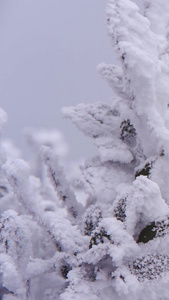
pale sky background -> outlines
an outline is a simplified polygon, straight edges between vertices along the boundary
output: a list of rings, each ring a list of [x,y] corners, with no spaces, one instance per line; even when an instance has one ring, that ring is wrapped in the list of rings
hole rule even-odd
[[[25,151],[26,147],[23,141],[23,130],[26,126],[49,128],[57,128],[62,131],[69,145],[71,159],[78,159],[82,157],[87,157],[94,153],[94,148],[90,139],[84,137],[74,126],[70,121],[62,118],[61,111],[61,107],[74,105],[84,102],[109,102],[113,93],[109,88],[106,83],[96,72],[97,65],[102,62],[111,63],[115,60],[111,43],[107,35],[106,29],[105,11],[107,0],[0,0],[0,6],[0,106],[7,112],[9,119],[5,131],[5,136],[13,139],[16,145],[20,147]]]

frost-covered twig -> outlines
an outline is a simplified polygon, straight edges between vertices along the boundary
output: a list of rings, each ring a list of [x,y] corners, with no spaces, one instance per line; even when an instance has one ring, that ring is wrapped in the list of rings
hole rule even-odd
[[[39,189],[37,192],[34,185],[36,184],[36,179],[30,177],[28,164],[22,160],[15,160],[15,161],[7,163],[4,167],[7,177],[12,188],[19,201],[27,210],[28,214],[32,215],[33,219],[47,232],[55,243],[58,251],[66,251],[70,250],[70,244],[71,246],[71,253],[79,251],[85,247],[85,238],[82,237],[77,227],[72,225],[70,221],[66,218],[66,214],[61,210],[57,212],[45,212],[41,207],[40,203],[43,199],[39,193]]]
[[[128,90],[125,87],[129,86],[129,81],[125,78],[124,77],[123,69],[121,67],[113,65],[108,65],[104,63],[102,63],[98,65],[98,71],[107,82],[114,92],[121,97],[125,97],[127,101],[128,99],[129,101],[129,94],[127,94]]]
[[[42,158],[44,162],[47,167],[48,173],[52,181],[52,183],[60,199],[64,203],[67,208],[69,213],[75,218],[76,218],[81,215],[84,210],[82,205],[81,204],[77,202],[76,197],[72,190],[71,189],[67,180],[63,172],[63,168],[61,168],[58,162],[57,156],[55,154],[50,148],[43,146],[42,149]]]

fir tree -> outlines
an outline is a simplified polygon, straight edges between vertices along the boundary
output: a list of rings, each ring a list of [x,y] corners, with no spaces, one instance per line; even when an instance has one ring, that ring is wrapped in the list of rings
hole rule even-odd
[[[66,169],[60,161],[53,137],[45,138],[45,133],[30,132],[26,135],[37,150],[37,167],[32,171],[26,162],[11,155],[9,148],[3,141],[0,150],[1,173],[0,186],[0,293],[5,300],[17,299],[34,300],[40,299],[49,300],[78,300],[127,299],[143,300],[149,299],[168,300],[169,284],[169,188],[168,166],[169,150],[169,115],[168,108],[169,90],[167,84],[169,76],[168,41],[168,16],[169,4],[167,0],[143,1],[144,9],[143,14],[132,0],[109,0],[107,8],[107,21],[108,31],[119,60],[118,66],[102,64],[97,68],[113,90],[114,94],[111,104],[98,103],[92,104],[81,104],[76,107],[64,108],[63,113],[86,135],[92,138],[98,149],[98,155],[90,159],[80,166],[77,178],[70,178]],[[0,109],[0,132],[6,120],[6,114]]]

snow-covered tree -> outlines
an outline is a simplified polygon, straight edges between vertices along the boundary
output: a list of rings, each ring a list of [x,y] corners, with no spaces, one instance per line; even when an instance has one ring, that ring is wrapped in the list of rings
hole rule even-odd
[[[69,172],[60,161],[60,149],[66,149],[57,131],[50,134],[44,131],[37,132],[28,131],[27,136],[37,156],[33,171],[26,162],[16,158],[16,149],[3,141],[0,150],[0,199],[0,294],[6,300],[16,299],[35,300],[39,299],[50,300],[56,299],[61,300],[100,300],[104,299],[127,300],[155,300],[168,300],[169,286],[169,142],[169,44],[168,40],[169,28],[169,2],[165,0],[142,0],[143,12],[132,0],[109,0],[107,8],[107,23],[108,31],[118,58],[117,65],[100,64],[98,69],[113,91],[112,103],[81,104],[76,107],[63,108],[63,115],[68,118],[86,135],[92,138],[98,149],[98,155],[88,160],[80,166],[76,177],[68,176]],[[6,114],[0,109],[0,132],[6,120]]]

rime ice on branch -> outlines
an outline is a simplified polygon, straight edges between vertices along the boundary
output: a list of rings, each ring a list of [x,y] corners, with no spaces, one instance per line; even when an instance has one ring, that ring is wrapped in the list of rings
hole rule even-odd
[[[66,118],[70,118],[77,127],[86,135],[92,138],[98,149],[98,157],[87,161],[81,168],[81,178],[89,195],[89,202],[84,222],[87,234],[91,236],[88,252],[82,257],[89,265],[94,274],[91,278],[96,278],[88,287],[88,293],[92,294],[94,299],[124,299],[155,299],[167,299],[169,275],[168,231],[169,209],[169,181],[168,170],[169,148],[169,90],[168,86],[169,74],[168,39],[168,25],[169,19],[167,13],[169,6],[168,1],[143,1],[144,10],[142,14],[134,1],[126,0],[109,0],[107,8],[107,20],[108,32],[116,52],[119,61],[118,65],[107,65],[103,63],[99,65],[98,70],[115,94],[110,105],[98,103],[94,104],[84,104],[62,110]],[[130,245],[133,250],[128,251],[127,243],[123,248],[123,231],[130,235],[133,240]],[[72,282],[64,296],[71,296],[77,298],[73,292],[74,279],[70,276]],[[111,225],[115,217],[123,226],[119,232],[117,224]],[[81,289],[85,290],[83,281],[76,291],[82,297]],[[115,233],[119,239],[117,248],[114,237]],[[93,207],[101,213],[95,215]],[[105,287],[107,294],[102,293]],[[102,225],[107,221],[107,226]],[[79,279],[79,269],[77,275]]]
[[[66,167],[59,163],[57,143],[58,132],[52,133],[47,138],[45,130],[40,132],[30,131],[27,135],[37,153],[37,165],[42,172],[36,173],[38,179],[23,160],[12,161],[4,156],[4,151],[0,148],[1,173],[0,200],[0,292],[5,300],[16,299],[35,300],[39,299],[48,300],[103,300],[134,300],[167,300],[169,292],[169,143],[169,46],[168,39],[169,19],[168,15],[169,5],[168,0],[143,0],[143,14],[132,0],[108,0],[107,19],[108,32],[118,57],[118,65],[99,64],[98,70],[114,92],[111,104],[102,103],[84,104],[63,109],[64,116],[70,119],[83,133],[91,138],[98,149],[98,155],[88,160],[80,166],[77,180],[70,180]],[[0,131],[6,118],[4,112],[0,110]],[[82,201],[81,196],[85,197],[86,201]]]

